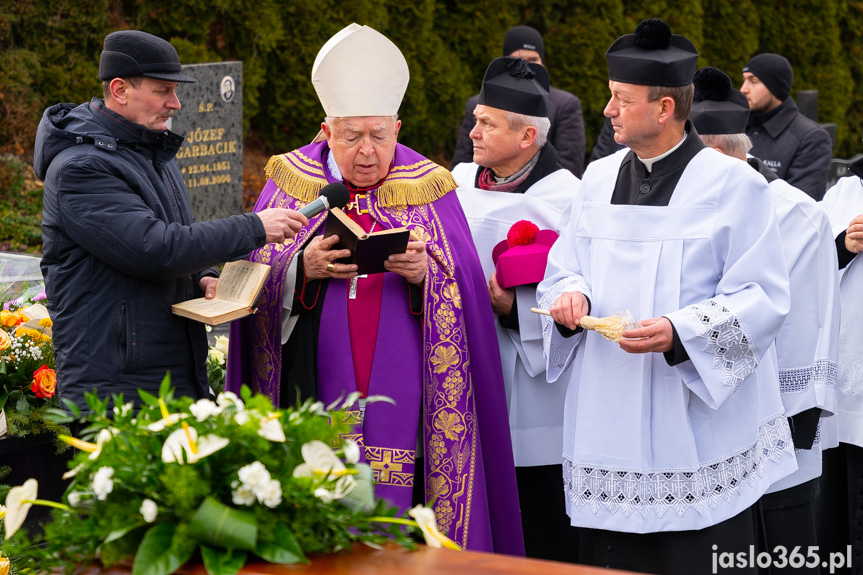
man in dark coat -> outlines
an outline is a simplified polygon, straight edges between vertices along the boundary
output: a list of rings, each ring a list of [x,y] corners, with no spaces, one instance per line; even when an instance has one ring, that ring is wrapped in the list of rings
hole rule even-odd
[[[99,62],[105,100],[95,98],[85,105],[59,104],[46,109],[38,129],[33,165],[38,177],[44,180],[43,251],[42,267],[53,328],[59,395],[83,406],[85,393],[95,389],[101,396],[123,393],[127,400],[138,400],[137,389],[155,393],[168,370],[177,394],[200,398],[209,395],[205,363],[208,348],[203,324],[171,314],[171,304],[201,296],[214,297],[217,273],[211,266],[243,255],[269,242],[281,242],[293,236],[308,220],[298,212],[282,209],[233,216],[212,222],[195,223],[180,170],[173,159],[184,138],[168,130],[168,121],[181,106],[174,90],[179,82],[194,82],[195,78],[182,74],[177,52],[167,41],[140,31],[120,31],[107,35]]]
[[[585,133],[580,99],[570,93],[551,86],[549,93],[549,118],[551,125],[548,135],[548,140],[557,151],[559,163],[577,177],[581,177],[584,169],[585,151]],[[503,55],[520,58],[532,63],[544,65],[545,51],[543,39],[539,32],[529,26],[516,26],[507,32],[504,40]],[[479,98],[478,93],[467,101],[452,161],[452,168],[461,162],[473,163],[473,143],[469,135],[475,124],[474,112]]]
[[[753,144],[751,154],[758,158],[780,178],[805,192],[816,200],[821,200],[827,188],[832,154],[832,141],[827,131],[811,120],[802,115],[790,95],[793,78],[793,71],[787,59],[778,54],[764,53],[753,57],[743,69],[743,83],[739,91],[749,100],[751,112],[746,132]]]

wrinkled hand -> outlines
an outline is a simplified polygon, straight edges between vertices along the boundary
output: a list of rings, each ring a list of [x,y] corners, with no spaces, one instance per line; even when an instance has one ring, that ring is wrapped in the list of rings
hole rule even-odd
[[[499,315],[503,316],[507,316],[511,313],[514,300],[515,300],[515,289],[511,288],[505,289],[500,287],[497,281],[496,273],[493,273],[489,281],[488,288],[489,295],[494,312]]]
[[[282,243],[286,240],[296,235],[304,226],[308,224],[308,219],[303,215],[297,211],[280,208],[269,208],[257,213],[265,229],[267,243]]]
[[[852,253],[860,253],[863,249],[863,215],[859,215],[852,220],[847,229],[845,239],[845,246],[848,251]]]
[[[582,317],[588,313],[589,309],[588,299],[580,292],[575,291],[562,294],[553,304],[550,309],[551,317],[557,323],[571,330],[575,330],[579,326],[579,322]]]
[[[409,283],[419,286],[423,283],[426,275],[428,263],[425,243],[421,241],[410,241],[407,246],[407,251],[403,254],[396,254],[390,255],[384,265],[386,270],[396,273],[404,277]]]
[[[200,279],[199,284],[201,290],[205,295],[205,299],[212,299],[215,295],[217,285],[218,281],[218,278],[210,276],[205,276]]]
[[[306,282],[313,280],[329,278],[348,279],[357,276],[357,266],[353,264],[348,264],[333,263],[334,260],[351,256],[351,251],[347,249],[341,249],[335,250],[331,249],[338,241],[338,236],[334,235],[327,238],[316,236],[303,250],[303,263]],[[326,267],[332,262],[334,271],[329,271]]]
[[[643,327],[628,330],[623,332],[619,345],[625,352],[632,353],[666,352],[673,350],[673,331],[671,322],[665,317],[646,319],[639,322]]]

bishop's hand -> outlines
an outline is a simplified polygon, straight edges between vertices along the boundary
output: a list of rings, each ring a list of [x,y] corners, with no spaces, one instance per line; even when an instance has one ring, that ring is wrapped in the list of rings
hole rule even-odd
[[[421,286],[423,283],[427,272],[428,262],[425,242],[420,241],[410,241],[407,246],[407,251],[402,254],[396,254],[390,255],[384,265],[386,270],[401,275],[410,283],[414,285]]]
[[[334,260],[351,256],[350,250],[346,249],[335,250],[331,249],[338,241],[339,237],[334,235],[327,238],[316,235],[303,250],[303,267],[306,282],[314,280],[334,278],[343,279],[350,279],[357,276],[357,266],[353,264],[346,264],[334,263]]]

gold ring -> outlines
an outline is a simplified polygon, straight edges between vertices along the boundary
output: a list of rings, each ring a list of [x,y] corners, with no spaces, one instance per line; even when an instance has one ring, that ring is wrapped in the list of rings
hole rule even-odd
[[[331,261],[326,267],[326,270],[329,272],[333,272],[334,270],[334,265]]]

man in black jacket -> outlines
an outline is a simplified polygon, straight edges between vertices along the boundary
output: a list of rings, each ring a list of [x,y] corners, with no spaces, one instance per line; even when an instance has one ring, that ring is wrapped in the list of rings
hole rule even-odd
[[[805,192],[816,200],[820,200],[824,195],[828,183],[832,153],[832,141],[828,133],[816,123],[802,115],[790,95],[793,78],[793,71],[787,59],[777,54],[765,53],[754,56],[743,69],[743,83],[739,91],[749,100],[751,113],[746,133],[753,143],[751,154],[759,159],[782,179]]]
[[[570,93],[551,87],[549,91],[549,118],[551,125],[548,135],[548,139],[557,151],[559,163],[577,177],[581,177],[584,169],[585,151],[585,132],[580,100]],[[523,59],[529,62],[542,65],[545,57],[544,41],[538,31],[528,26],[516,26],[507,32],[504,40],[503,55]],[[475,124],[474,113],[479,97],[478,93],[466,102],[464,115],[460,127],[451,167],[463,162],[468,163],[473,161],[473,143],[469,135]]]
[[[38,177],[44,180],[43,245],[42,267],[53,328],[59,395],[84,407],[84,393],[96,389],[102,396],[122,393],[127,400],[138,400],[138,388],[155,394],[165,373],[169,371],[177,394],[199,398],[208,396],[206,369],[207,342],[203,324],[171,314],[172,304],[203,295],[214,297],[217,273],[211,266],[243,255],[269,242],[281,242],[293,236],[308,220],[296,211],[276,209],[200,223],[194,221],[180,170],[173,159],[184,138],[166,129],[169,118],[181,107],[175,91],[178,82],[195,82],[194,78],[182,74],[177,52],[167,41],[140,31],[119,31],[106,36],[99,71],[104,97],[79,106],[61,103],[46,109],[38,129],[33,165]]]

